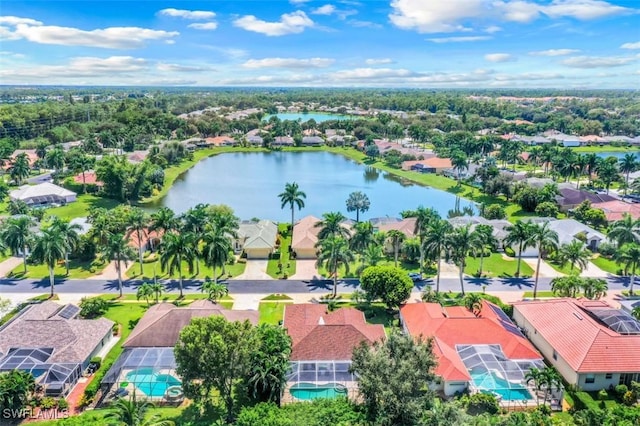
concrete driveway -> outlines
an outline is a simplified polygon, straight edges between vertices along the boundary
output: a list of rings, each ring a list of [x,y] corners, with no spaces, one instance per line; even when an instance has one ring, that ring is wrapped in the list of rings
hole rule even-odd
[[[540,265],[539,277],[544,278],[552,278],[561,277],[565,275],[557,271],[542,259]],[[535,272],[537,265],[537,258],[524,258],[523,256],[522,261],[529,265],[533,270],[533,274],[535,277]]]
[[[244,273],[232,279],[241,280],[271,280],[272,278],[266,273],[268,262],[268,260],[250,259],[252,260],[247,259],[246,266]]]
[[[296,260],[296,273],[291,276],[290,279],[295,279],[306,280],[317,279],[321,278],[315,265],[317,260],[311,259],[302,259],[300,260]]]
[[[12,256],[0,263],[0,277],[4,278],[15,268],[23,263],[23,259],[20,257],[14,257]]]

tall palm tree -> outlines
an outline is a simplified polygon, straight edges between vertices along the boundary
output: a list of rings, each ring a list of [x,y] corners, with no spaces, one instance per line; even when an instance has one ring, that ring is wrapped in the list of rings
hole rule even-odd
[[[142,298],[146,300],[148,306],[150,306],[149,299],[154,293],[153,289],[149,283],[144,283],[139,287],[138,288],[136,294],[136,299],[138,300],[142,299]]]
[[[452,156],[451,161],[454,170],[458,171],[457,172],[458,185],[462,184],[461,183],[460,179],[461,177],[461,172],[468,169],[468,161],[466,156],[462,153],[457,153]]]
[[[149,228],[150,231],[155,231],[162,234],[175,230],[179,227],[179,221],[174,212],[170,209],[166,207],[162,207],[155,212],[151,214],[151,222]]]
[[[364,251],[361,257],[362,261],[361,265],[357,268],[356,272],[359,276],[363,270],[370,266],[375,266],[384,259],[384,251],[381,245],[375,244],[370,244]]]
[[[183,224],[182,229],[184,231],[193,233],[197,239],[196,243],[196,247],[198,247],[200,243],[206,227],[210,220],[210,215],[208,209],[208,205],[200,203],[186,211],[182,217]],[[196,259],[196,275],[199,275],[200,271],[200,261],[199,256]]]
[[[481,277],[482,276],[483,268],[484,254],[486,249],[494,250],[498,243],[496,239],[493,235],[493,227],[489,225],[480,224],[475,227],[474,232],[476,233],[478,241],[476,249],[476,253],[479,254],[480,258],[478,275]]]
[[[596,171],[601,160],[595,153],[585,154],[586,171],[588,176],[588,181],[591,185],[593,175]]]
[[[69,276],[69,253],[77,248],[80,241],[80,237],[79,232],[83,228],[78,224],[72,224],[68,221],[58,217],[54,217],[51,226],[57,229],[64,237],[67,248],[64,258],[65,259],[66,275]]]
[[[238,218],[230,212],[221,212],[217,211],[211,214],[211,219],[209,225],[211,228],[216,230],[221,234],[226,236],[230,239],[232,238],[237,239],[239,226]],[[226,261],[222,266],[222,274],[226,274]]]
[[[365,212],[369,210],[370,206],[370,201],[366,194],[360,191],[356,191],[351,193],[346,201],[347,212],[356,211],[356,222],[359,222],[359,216],[360,212]]]
[[[463,301],[464,305],[468,310],[472,312],[477,316],[481,312],[482,308],[482,297],[477,293],[469,293],[465,295]]]
[[[194,253],[195,247],[193,234],[186,232],[182,233],[168,232],[163,235],[159,248],[161,268],[163,272],[167,270],[170,276],[177,271],[179,276],[178,283],[179,281],[180,297],[183,298],[183,284],[182,263],[186,262],[190,272],[193,271],[194,259]]]
[[[584,243],[577,240],[575,240],[570,243],[561,245],[558,251],[559,262],[563,265],[570,263],[572,273],[576,267],[581,271],[587,268],[591,256],[591,252],[585,248]]]
[[[420,205],[415,212],[416,224],[415,222],[414,234],[418,237],[420,244],[420,249],[419,270],[421,277],[424,270],[425,248],[424,243],[429,224],[440,219],[439,213],[434,208],[426,208]]]
[[[441,219],[429,222],[423,244],[425,252],[429,253],[437,262],[436,293],[438,293],[439,289],[441,269],[441,262],[445,251],[449,248],[447,236],[452,229],[451,225],[448,221]]]
[[[517,254],[518,259],[517,264],[516,278],[520,276],[522,253],[525,249],[531,245],[532,226],[530,222],[524,222],[519,220],[514,223],[516,224],[506,227],[505,229],[508,233],[504,241],[508,245],[517,245],[518,250]]]
[[[359,254],[363,263],[364,263],[364,259],[363,255],[365,250],[373,243],[374,239],[374,230],[373,225],[369,222],[359,222],[354,225],[354,231],[349,240],[349,245],[350,249]]]
[[[71,169],[72,167],[74,173],[82,173],[83,193],[86,193],[86,178],[85,173],[92,168],[95,164],[95,157],[85,154],[74,156],[71,164]]]
[[[111,409],[105,418],[108,422],[112,420],[124,426],[172,426],[174,422],[166,420],[160,420],[160,414],[154,414],[150,417],[147,417],[148,411],[155,406],[145,399],[137,400],[135,391],[130,399],[119,398],[112,403]]]
[[[12,164],[9,168],[9,174],[11,178],[15,181],[17,185],[21,185],[24,180],[29,176],[31,168],[28,157],[26,153],[21,153],[14,158]]]
[[[136,234],[136,238],[138,242],[138,252],[140,271],[141,277],[144,273],[143,268],[143,260],[144,246],[143,242],[148,235],[149,216],[140,208],[136,207],[132,207],[129,212],[127,219],[128,228],[129,232]]]
[[[398,230],[391,230],[387,232],[387,239],[391,244],[394,255],[394,266],[398,266],[398,257],[400,249],[402,243],[406,238],[405,234]]]
[[[464,287],[464,280],[463,276],[466,263],[466,259],[470,254],[479,244],[478,234],[473,232],[470,225],[457,227],[447,236],[449,247],[453,261],[456,262],[459,268],[459,276],[461,288],[461,293],[464,297],[465,292]]]
[[[327,271],[333,276],[333,296],[337,296],[337,280],[338,270],[341,266],[345,266],[345,273],[349,273],[349,263],[354,260],[353,252],[349,250],[347,240],[340,236],[331,235],[324,239],[319,241],[317,245],[319,252],[317,259],[316,266],[324,266]]]
[[[585,297],[589,299],[599,299],[606,296],[608,288],[607,282],[603,279],[595,278],[591,277],[587,277],[582,280],[583,287],[582,288]]]
[[[111,234],[107,239],[106,244],[102,246],[102,257],[110,262],[114,260],[117,273],[120,296],[121,298],[123,295],[122,270],[122,261],[127,267],[129,259],[130,260],[136,257],[134,251],[129,245],[129,241],[124,234]]]
[[[636,243],[640,242],[640,219],[635,220],[627,213],[625,213],[622,219],[613,223],[608,235],[609,239],[615,241],[619,247],[629,243]]]
[[[226,285],[212,281],[206,281],[202,286],[201,291],[207,293],[207,299],[213,303],[217,303],[217,301],[228,295],[228,288]]]
[[[640,245],[635,243],[630,243],[622,246],[618,251],[616,255],[616,261],[621,264],[624,265],[624,269],[630,273],[630,278],[629,291],[630,295],[633,295],[633,287],[635,279],[636,272],[640,265]]]
[[[294,222],[294,208],[297,207],[300,211],[305,205],[304,201],[306,198],[306,194],[300,190],[298,185],[295,181],[291,183],[286,183],[285,186],[284,192],[280,193],[278,196],[281,202],[281,209],[284,209],[286,205],[289,205],[291,212],[291,227],[293,230]]]
[[[330,236],[338,236],[346,239],[349,238],[350,234],[349,230],[341,223],[347,219],[341,212],[329,212],[322,215],[323,219],[317,222],[314,226],[321,229],[318,233],[318,239],[322,240]]]
[[[631,154],[629,153],[619,160],[619,168],[620,172],[625,174],[625,184],[626,182],[624,193],[626,195],[629,184],[629,174],[637,169],[639,165],[635,154]]]
[[[549,221],[542,224],[534,224],[531,229],[530,242],[538,249],[538,255],[533,293],[533,298],[536,300],[539,275],[543,251],[553,251],[558,249],[558,236],[557,232],[549,228]]]
[[[212,228],[208,228],[207,232],[202,237],[202,239],[204,244],[202,250],[203,259],[206,265],[212,267],[214,283],[217,283],[218,276],[217,273],[217,267],[223,267],[229,259],[231,250],[232,250],[231,243],[228,237],[218,229]]]
[[[155,297],[155,302],[158,303],[159,301],[159,297],[163,294],[164,290],[164,286],[160,283],[156,282],[149,284],[149,285]]]
[[[54,294],[55,280],[54,270],[58,261],[64,259],[69,247],[65,236],[58,227],[50,226],[42,229],[40,233],[35,239],[31,256],[34,261],[40,264],[46,264],[49,270],[49,274],[51,293],[52,298]]]
[[[27,216],[20,216],[18,217],[12,217],[6,220],[4,228],[2,232],[2,238],[5,242],[6,246],[16,255],[22,253],[24,272],[26,275],[27,271],[27,254],[33,235],[32,231],[33,221],[31,217]]]

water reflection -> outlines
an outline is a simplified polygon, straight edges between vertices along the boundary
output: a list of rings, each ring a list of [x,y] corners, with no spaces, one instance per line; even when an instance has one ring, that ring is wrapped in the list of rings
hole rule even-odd
[[[363,177],[365,182],[368,183],[372,183],[376,182],[379,178],[380,174],[379,170],[373,167],[369,166],[367,166],[364,171]]]

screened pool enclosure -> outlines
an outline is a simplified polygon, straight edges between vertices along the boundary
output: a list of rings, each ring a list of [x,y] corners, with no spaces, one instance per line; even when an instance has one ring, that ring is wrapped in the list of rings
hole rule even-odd
[[[355,375],[349,372],[351,365],[351,360],[339,361],[300,361],[290,362],[290,369],[287,378],[287,390],[285,394],[285,401],[290,397],[294,400],[305,400],[317,398],[334,398],[340,396],[344,396],[355,397],[357,390],[357,379]]]

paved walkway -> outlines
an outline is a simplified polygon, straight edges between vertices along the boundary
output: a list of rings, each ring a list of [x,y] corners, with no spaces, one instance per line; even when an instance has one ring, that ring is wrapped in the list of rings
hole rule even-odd
[[[611,274],[601,269],[591,262],[587,262],[587,268],[581,272],[580,276],[582,277],[605,278],[609,277]]]
[[[272,278],[266,273],[268,262],[268,260],[261,260],[253,259],[251,260],[247,260],[246,265],[245,271],[240,275],[232,279],[235,280],[271,280]]]
[[[112,261],[98,274],[86,279],[95,280],[117,280],[118,276],[116,268],[116,262]],[[122,280],[127,280],[126,272],[127,266],[121,261],[122,274],[121,272]]]
[[[18,257],[9,257],[9,258],[0,263],[0,277],[4,278],[5,277],[14,269],[18,266],[23,262],[22,258]]]
[[[452,278],[459,279],[459,271],[460,271],[459,267],[452,263],[449,263],[443,260],[441,263],[441,267],[440,276],[441,279],[446,278]]]
[[[261,299],[267,296],[267,294],[243,294],[239,295],[233,295],[233,303],[232,310],[258,310]]]
[[[539,278],[552,278],[561,277],[565,275],[557,271],[552,267],[544,260],[541,260],[540,267]],[[524,258],[523,256],[522,260],[533,269],[533,276],[535,276],[535,272],[537,267],[537,258]]]
[[[299,279],[303,280],[316,279],[322,278],[321,277],[316,267],[316,260],[312,259],[302,259],[300,260],[296,260],[296,273],[291,276],[290,279]]]

